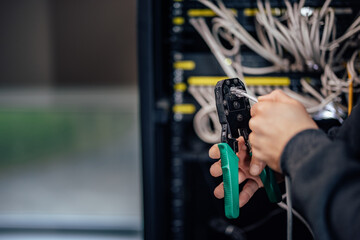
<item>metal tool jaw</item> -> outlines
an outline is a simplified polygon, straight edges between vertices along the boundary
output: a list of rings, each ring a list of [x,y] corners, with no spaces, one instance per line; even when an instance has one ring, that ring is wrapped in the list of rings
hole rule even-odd
[[[236,139],[241,136],[243,136],[246,144],[250,150],[250,146],[248,143],[248,137],[251,131],[249,127],[248,123],[250,119],[250,107],[249,99],[235,94],[231,93],[230,88],[236,88],[242,90],[246,92],[245,86],[238,78],[233,78],[220,81],[216,84],[215,89],[216,105],[220,122],[222,126],[221,141],[226,143],[232,148],[235,153],[238,152],[238,144]]]

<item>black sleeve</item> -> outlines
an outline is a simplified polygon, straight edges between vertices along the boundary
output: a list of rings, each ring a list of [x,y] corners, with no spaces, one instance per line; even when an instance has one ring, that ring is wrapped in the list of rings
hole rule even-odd
[[[290,177],[292,187],[293,203],[294,208],[302,214],[308,221],[313,230],[316,239],[360,239],[360,162],[352,147],[360,148],[360,143],[344,141],[344,137],[336,138],[332,141],[323,131],[311,129],[303,131],[299,133],[290,140],[283,151],[281,159],[281,167],[284,173]],[[357,134],[353,132],[351,134]]]

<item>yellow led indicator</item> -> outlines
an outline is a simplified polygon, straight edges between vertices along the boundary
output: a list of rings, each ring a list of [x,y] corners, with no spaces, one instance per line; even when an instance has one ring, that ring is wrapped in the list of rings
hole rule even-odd
[[[183,17],[174,17],[173,20],[172,19],[174,25],[183,25],[185,21]]]
[[[173,106],[173,111],[174,113],[187,114],[191,114],[195,113],[196,109],[195,105],[191,104],[177,104]]]
[[[246,76],[248,77],[244,77],[244,80],[247,85],[252,86],[289,86],[291,81],[290,78],[286,77],[258,77]],[[218,81],[223,80],[229,78],[225,76],[193,76],[188,78],[188,83],[189,85],[198,86],[215,86]]]
[[[188,16],[191,17],[213,17],[218,15],[213,11],[214,10],[209,9],[189,9],[188,12]],[[229,9],[231,10],[233,14],[237,16],[237,10],[235,9]]]
[[[187,89],[187,85],[184,83],[178,83],[174,85],[174,90],[179,92],[183,92]]]
[[[256,15],[259,11],[257,8],[245,8],[243,12],[244,15],[248,17],[252,17]],[[276,8],[272,8],[271,10],[271,14],[275,16],[280,16],[280,15],[285,13],[285,9]]]
[[[173,67],[174,69],[191,70],[195,69],[196,65],[194,61],[193,61],[187,60],[189,61],[178,61],[174,62]]]
[[[225,58],[225,61],[224,59],[225,64],[226,64],[230,66],[232,64],[232,60],[229,58]]]
[[[304,80],[308,83],[310,84],[311,80],[311,78],[309,77],[305,77]]]

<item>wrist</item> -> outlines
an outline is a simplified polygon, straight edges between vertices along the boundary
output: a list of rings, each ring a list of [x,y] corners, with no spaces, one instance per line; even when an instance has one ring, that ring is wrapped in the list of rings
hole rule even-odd
[[[319,142],[319,138],[327,138],[326,134],[316,126],[316,128],[308,128],[298,132],[289,139],[284,148],[281,154],[280,159],[280,168],[283,174],[287,175],[291,175],[291,171],[293,168],[296,172],[296,165],[299,164],[305,155],[311,154],[312,150],[316,147]]]

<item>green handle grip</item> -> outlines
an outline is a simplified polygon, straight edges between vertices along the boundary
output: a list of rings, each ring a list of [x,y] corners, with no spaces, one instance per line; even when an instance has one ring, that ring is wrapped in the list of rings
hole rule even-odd
[[[230,219],[238,218],[239,214],[239,194],[238,171],[238,163],[239,159],[234,152],[227,143],[219,143],[218,146],[220,151],[221,163],[223,175],[224,190],[225,212],[225,216]]]
[[[281,201],[282,200],[282,196],[278,185],[273,171],[267,166],[266,166],[261,173],[260,176],[261,179],[270,202],[275,203],[277,203]]]
[[[218,146],[220,151],[221,163],[223,174],[225,210],[225,216],[230,219],[238,218],[239,214],[239,194],[238,171],[238,163],[239,159],[234,152],[227,143],[219,143]],[[267,166],[261,171],[260,177],[262,181],[266,192],[270,202],[275,203],[280,202],[282,198],[281,193],[274,174],[272,170]]]

